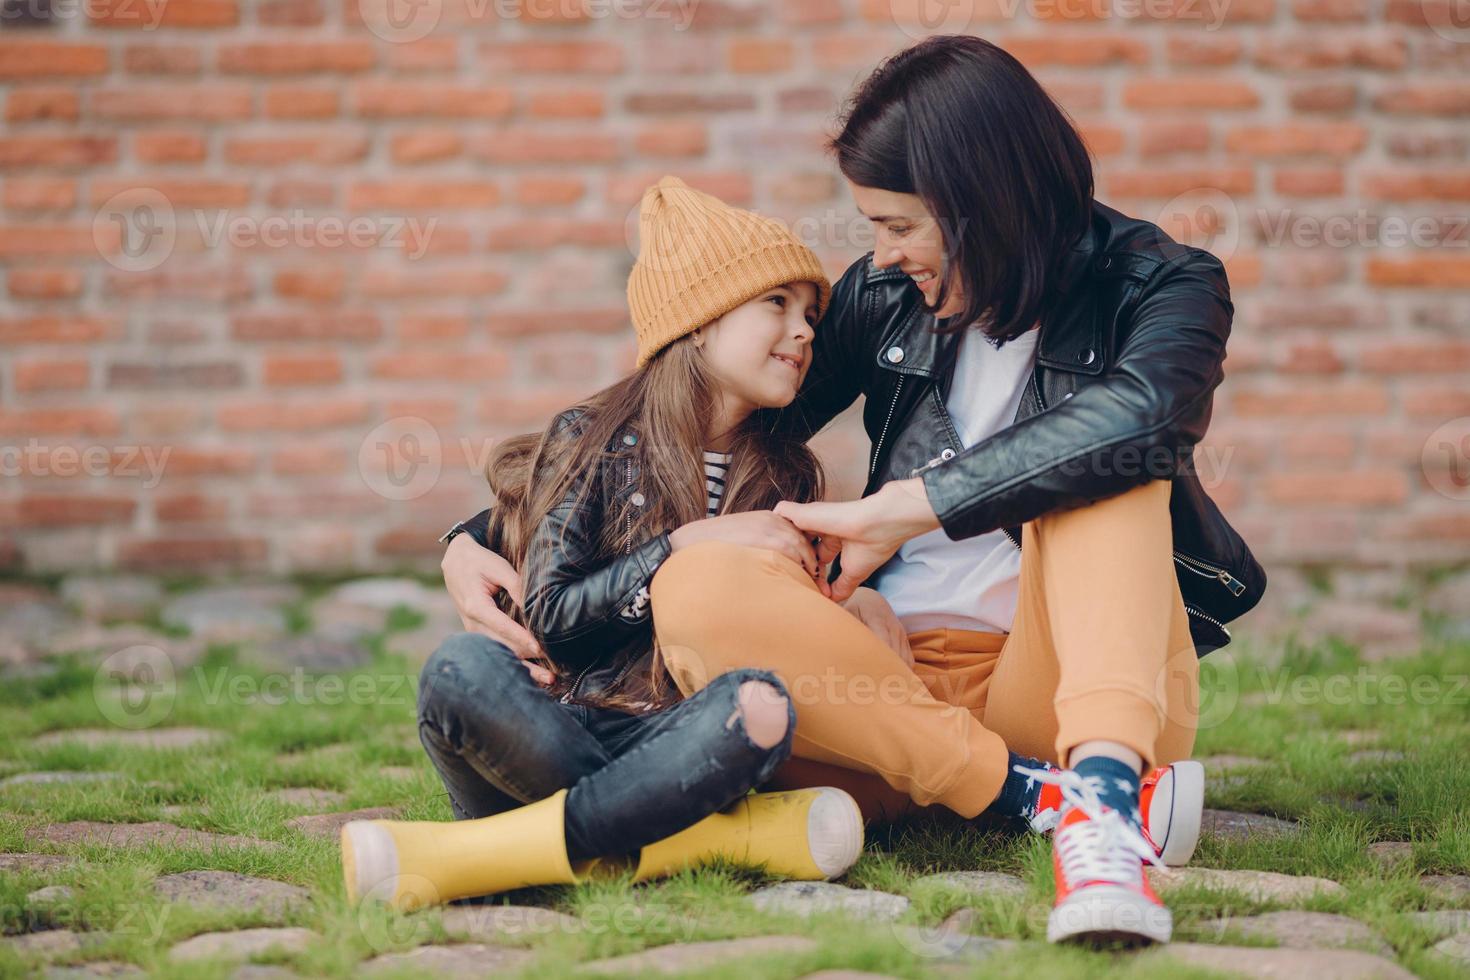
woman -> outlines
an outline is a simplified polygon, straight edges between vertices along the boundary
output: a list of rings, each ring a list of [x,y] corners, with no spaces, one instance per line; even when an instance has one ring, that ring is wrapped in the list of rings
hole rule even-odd
[[[720,854],[798,878],[830,878],[845,872],[861,852],[862,826],[857,806],[843,790],[826,787],[747,797],[790,754],[792,707],[777,676],[756,669],[734,669],[687,698],[674,688],[657,653],[648,589],[659,566],[674,554],[709,541],[762,549],[800,566],[810,582],[820,573],[810,541],[770,509],[783,498],[820,499],[822,470],[803,442],[777,430],[775,412],[793,402],[810,365],[810,340],[831,288],[815,256],[777,222],[733,208],[668,176],[645,193],[640,210],[640,254],[627,288],[639,349],[636,371],[558,416],[546,433],[506,441],[487,467],[498,505],[490,537],[526,570],[525,620],[546,651],[550,691],[540,690],[513,656],[473,633],[452,637],[427,661],[420,690],[420,736],[449,793],[458,826],[380,821],[349,824],[342,834],[349,895],[376,893],[400,906],[581,878],[580,863],[628,854],[640,878]]]
[[[834,784],[850,790],[868,814],[895,815],[935,802],[967,817],[988,810],[1051,810],[1058,899],[1047,930],[1052,941],[1168,940],[1173,921],[1142,876],[1144,862],[1192,852],[1203,791],[1199,766],[1190,763],[1198,693],[1196,657],[1229,642],[1225,625],[1260,601],[1266,576],[1190,469],[1192,447],[1205,434],[1233,312],[1224,270],[1216,259],[1095,201],[1087,149],[1066,116],[1014,57],[976,37],[936,36],[888,60],[857,89],[833,148],[857,205],[878,227],[877,248],[842,276],[814,343],[814,372],[784,418],[796,436],[809,436],[862,395],[872,448],[864,499],[846,504],[781,504],[776,511],[821,540],[819,557],[840,561],[828,598],[774,555],[722,544],[701,545],[665,562],[651,592],[667,663],[681,691],[692,692],[734,666],[774,671],[797,704],[793,759],[776,774],[775,785]],[[484,612],[483,593],[515,582],[514,571],[467,540],[445,554],[446,583],[471,628],[519,641]],[[913,668],[864,636],[833,606],[864,581],[888,599],[907,635]],[[1188,817],[1176,847],[1155,815]]]

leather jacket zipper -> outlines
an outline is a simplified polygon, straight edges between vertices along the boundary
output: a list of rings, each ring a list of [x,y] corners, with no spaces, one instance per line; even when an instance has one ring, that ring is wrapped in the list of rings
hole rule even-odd
[[[567,692],[563,694],[559,701],[564,704],[570,702],[580,684],[587,674],[598,661],[591,662],[580,672]],[[632,552],[632,536],[631,513],[625,510],[625,555]],[[625,481],[623,489],[626,489],[632,485],[632,475],[631,458],[625,462]]]
[[[1240,596],[1246,589],[1245,584],[1232,576],[1226,570],[1192,557],[1176,550],[1172,552],[1175,561],[1196,574],[1205,577],[1215,578],[1228,588],[1234,596]]]
[[[1195,616],[1215,626],[1225,635],[1227,639],[1231,639],[1231,633],[1221,622],[1203,612],[1191,604],[1185,603],[1186,612]]]
[[[895,386],[894,395],[882,430],[874,448],[873,458],[870,465],[869,478],[875,473],[882,446],[893,417],[896,407],[906,376],[901,374]]]

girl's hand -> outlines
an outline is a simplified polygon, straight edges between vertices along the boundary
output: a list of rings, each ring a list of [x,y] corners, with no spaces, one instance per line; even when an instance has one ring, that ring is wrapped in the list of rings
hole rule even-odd
[[[688,523],[670,533],[671,549],[676,551],[701,541],[717,540],[775,551],[788,557],[802,566],[818,585],[824,596],[830,596],[830,591],[812,543],[794,524],[769,510],[722,515]]]
[[[506,646],[524,665],[534,680],[543,686],[552,683],[552,673],[545,665],[531,661],[545,656],[532,634],[500,610],[493,597],[504,589],[518,606],[523,604],[522,582],[516,570],[501,556],[480,546],[469,534],[458,534],[448,545],[441,563],[446,588],[455,604],[465,630],[484,635]]]
[[[831,595],[837,602],[845,602],[870,575],[891,558],[905,541],[939,527],[940,522],[929,501],[921,477],[887,483],[871,496],[849,502],[779,503],[774,512],[807,532],[821,536],[823,557],[830,557],[839,547],[842,560],[841,574],[832,585]]]
[[[912,668],[914,659],[907,635],[887,600],[878,591],[860,586],[842,606],[866,625],[875,635],[897,653],[902,660]]]

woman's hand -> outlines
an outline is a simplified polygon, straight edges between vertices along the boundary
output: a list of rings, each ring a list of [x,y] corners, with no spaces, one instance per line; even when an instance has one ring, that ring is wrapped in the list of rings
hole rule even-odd
[[[887,600],[878,591],[861,586],[855,590],[853,595],[842,605],[866,625],[876,636],[897,653],[901,659],[912,668],[914,659],[907,635]]]
[[[825,596],[830,596],[822,565],[809,538],[788,520],[769,510],[722,515],[688,523],[670,533],[671,549],[676,551],[701,541],[717,540],[776,551],[803,566]]]
[[[466,631],[484,635],[508,647],[526,667],[534,681],[544,686],[552,683],[553,675],[546,666],[531,661],[545,656],[534,636],[497,607],[493,598],[503,589],[519,607],[524,600],[521,578],[514,568],[501,556],[481,546],[468,534],[461,533],[453,538],[446,549],[441,565],[445,583]]]
[[[844,603],[864,581],[890,558],[905,541],[939,527],[940,523],[930,504],[921,477],[887,483],[873,495],[851,502],[820,502],[801,504],[784,501],[776,506],[774,513],[789,520],[799,529],[822,537],[817,556],[824,563],[841,554],[841,574],[831,587],[831,598]]]

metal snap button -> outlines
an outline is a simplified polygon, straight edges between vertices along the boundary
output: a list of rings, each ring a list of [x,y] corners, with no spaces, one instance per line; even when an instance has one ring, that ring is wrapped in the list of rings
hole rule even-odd
[[[1091,365],[1096,359],[1096,354],[1094,350],[1090,348],[1086,348],[1078,352],[1077,356],[1077,360],[1084,365]]]
[[[904,356],[904,352],[901,347],[893,346],[886,353],[887,360],[896,364],[902,362]]]
[[[646,498],[641,492],[634,492],[629,499],[631,503],[636,507],[641,507],[645,504]]]
[[[939,457],[943,460],[948,460],[953,458],[956,454],[954,450],[946,447],[941,453]]]
[[[1075,393],[1070,391],[1063,394],[1063,400],[1071,399]]]
[[[622,441],[626,446],[634,446],[637,442],[637,437],[632,434],[627,434],[623,436]]]

